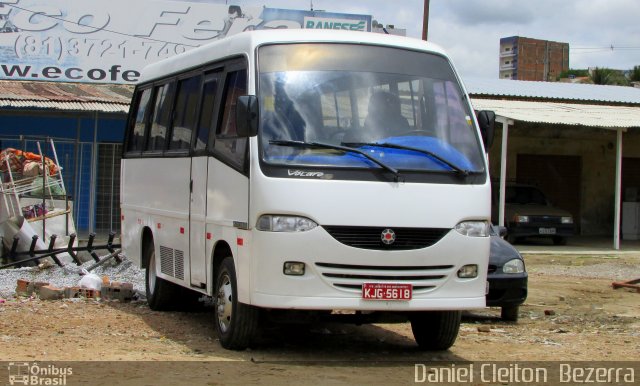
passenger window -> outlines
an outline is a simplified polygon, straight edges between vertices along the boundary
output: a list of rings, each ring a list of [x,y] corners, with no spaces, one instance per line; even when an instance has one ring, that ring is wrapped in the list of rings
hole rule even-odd
[[[171,115],[171,103],[172,95],[170,84],[166,84],[155,88],[155,96],[153,118],[149,138],[146,149],[148,151],[161,151],[165,149],[167,138],[167,128],[169,127]]]
[[[176,99],[172,133],[169,149],[172,150],[189,149],[193,130],[195,126],[196,112],[200,90],[201,76],[195,76],[190,78],[179,81],[176,94]]]
[[[222,115],[222,122],[218,130],[214,147],[217,152],[238,169],[243,169],[245,160],[247,138],[238,138],[235,119],[236,111],[236,104],[238,96],[246,95],[246,70],[240,70],[227,73],[225,85],[225,94],[223,98],[224,104]]]
[[[137,98],[135,122],[133,123],[133,127],[130,133],[127,149],[130,152],[141,151],[144,147],[144,139],[147,119],[146,119],[149,102],[152,90],[149,88],[139,93]]]
[[[199,122],[197,130],[195,148],[196,151],[206,149],[209,138],[209,134],[216,122],[214,118],[216,97],[218,86],[218,79],[217,75],[213,76],[208,75],[205,79],[203,90]]]

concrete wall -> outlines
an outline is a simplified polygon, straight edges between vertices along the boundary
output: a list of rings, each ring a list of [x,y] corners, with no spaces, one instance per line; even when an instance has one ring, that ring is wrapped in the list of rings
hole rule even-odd
[[[509,127],[507,166],[507,179],[516,180],[516,162],[518,154],[561,155],[580,156],[582,161],[581,184],[581,211],[580,226],[582,235],[613,235],[616,141],[616,130],[575,126],[536,124],[521,122],[516,122],[514,126]],[[493,179],[499,179],[502,132],[501,124],[496,124],[496,135],[494,145],[490,151],[490,171]],[[623,157],[640,157],[640,133],[631,131],[623,134]]]

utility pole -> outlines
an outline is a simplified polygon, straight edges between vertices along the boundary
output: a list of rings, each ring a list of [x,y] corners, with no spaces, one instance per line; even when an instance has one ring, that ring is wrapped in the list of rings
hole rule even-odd
[[[430,0],[424,0],[424,6],[423,21],[423,25],[422,40],[427,41],[428,31],[429,8],[430,4]]]

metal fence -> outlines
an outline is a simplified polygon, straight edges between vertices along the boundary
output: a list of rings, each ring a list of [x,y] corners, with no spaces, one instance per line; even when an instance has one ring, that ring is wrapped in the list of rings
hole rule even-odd
[[[93,232],[105,235],[112,231],[119,234],[120,228],[120,209],[119,205],[120,165],[121,143],[98,143],[94,150],[94,142],[81,142],[65,139],[55,139],[54,141],[68,195],[73,202],[73,215],[78,233],[83,236]],[[40,142],[45,156],[52,158],[50,147],[45,144],[46,138],[26,138],[4,137],[0,136],[0,149],[11,148],[37,153],[37,142]]]

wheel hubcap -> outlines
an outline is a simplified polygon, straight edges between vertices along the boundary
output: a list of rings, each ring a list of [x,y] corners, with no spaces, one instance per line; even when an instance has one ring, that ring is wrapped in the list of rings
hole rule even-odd
[[[223,333],[227,332],[231,324],[232,310],[232,292],[231,281],[228,275],[222,275],[217,293],[216,304],[216,312],[220,329]]]

